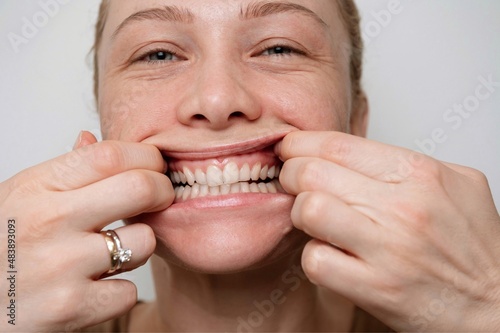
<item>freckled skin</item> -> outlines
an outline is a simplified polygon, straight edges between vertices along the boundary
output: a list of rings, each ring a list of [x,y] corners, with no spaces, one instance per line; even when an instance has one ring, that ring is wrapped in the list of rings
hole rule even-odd
[[[100,52],[99,106],[104,138],[152,143],[164,152],[196,152],[221,146],[220,155],[226,155],[225,146],[242,144],[258,138],[270,145],[278,137],[295,130],[348,130],[351,102],[348,58],[343,58],[338,41],[347,42],[347,37],[334,5],[328,1],[292,1],[315,12],[329,27],[324,26],[311,17],[291,11],[263,17],[241,20],[239,12],[252,1],[214,1],[208,10],[203,3],[195,1],[113,1],[111,6]],[[245,195],[224,203],[214,202],[218,209],[178,209],[174,206],[162,213],[137,217],[128,221],[146,223],[152,226],[159,240],[156,252],[165,258],[197,270],[239,270],[268,263],[286,255],[301,246],[309,238],[291,227],[290,214],[293,197],[284,195],[259,198]],[[117,26],[134,12],[160,6],[173,5],[188,8],[194,18],[191,23],[143,20],[134,22],[111,38]],[[298,50],[287,54],[274,54],[276,44]],[[164,62],[148,63],[150,59],[157,60],[166,53],[153,53],[159,50],[171,52]],[[238,155],[237,146],[227,158]],[[149,53],[149,57],[133,60]]]

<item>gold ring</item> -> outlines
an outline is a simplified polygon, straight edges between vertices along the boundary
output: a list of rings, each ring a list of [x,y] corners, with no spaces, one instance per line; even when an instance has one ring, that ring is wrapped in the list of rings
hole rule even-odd
[[[109,250],[111,262],[110,268],[106,273],[112,273],[118,270],[122,267],[123,263],[131,261],[132,253],[131,249],[126,249],[122,248],[120,239],[114,230],[108,230],[106,231],[101,231],[101,234],[104,236],[108,250]]]

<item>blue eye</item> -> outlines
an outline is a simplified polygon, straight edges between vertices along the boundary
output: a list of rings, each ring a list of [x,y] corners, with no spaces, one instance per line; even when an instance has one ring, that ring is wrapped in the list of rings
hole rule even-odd
[[[291,48],[283,46],[275,46],[264,50],[263,54],[266,55],[289,55],[296,52]]]
[[[145,52],[140,56],[136,58],[135,62],[156,63],[166,63],[173,62],[181,60],[180,58],[175,52],[166,50],[167,49],[161,49],[151,50],[147,52]]]
[[[177,58],[174,53],[161,50],[159,51],[155,51],[151,53],[148,54],[145,58],[145,60],[154,62],[163,61],[171,61],[176,59]]]

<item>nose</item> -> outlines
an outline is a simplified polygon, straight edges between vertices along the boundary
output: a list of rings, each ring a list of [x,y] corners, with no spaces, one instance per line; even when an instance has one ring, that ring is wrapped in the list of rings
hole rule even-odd
[[[251,91],[256,87],[251,87],[245,80],[243,70],[234,62],[227,61],[227,59],[216,59],[213,61],[206,61],[197,66],[193,81],[189,88],[187,93],[177,111],[177,117],[180,122],[188,126],[209,128],[213,130],[223,130],[238,122],[250,122],[258,119],[261,115],[261,109],[256,97]]]

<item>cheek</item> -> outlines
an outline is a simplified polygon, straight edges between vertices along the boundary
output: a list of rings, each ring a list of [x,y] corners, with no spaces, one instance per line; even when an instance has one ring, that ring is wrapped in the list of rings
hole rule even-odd
[[[166,118],[170,113],[163,109],[169,106],[164,99],[165,94],[160,90],[156,89],[147,83],[141,82],[134,82],[117,88],[105,89],[99,104],[101,128],[104,139],[131,141],[141,141],[145,133],[156,127],[159,122],[165,124],[173,121]]]
[[[287,123],[301,130],[336,131],[346,131],[348,127],[349,103],[349,90],[345,88],[342,84],[337,85],[326,80],[316,83],[305,80],[289,84],[288,88],[276,93],[272,103],[279,106],[275,108],[279,114],[277,116]]]

